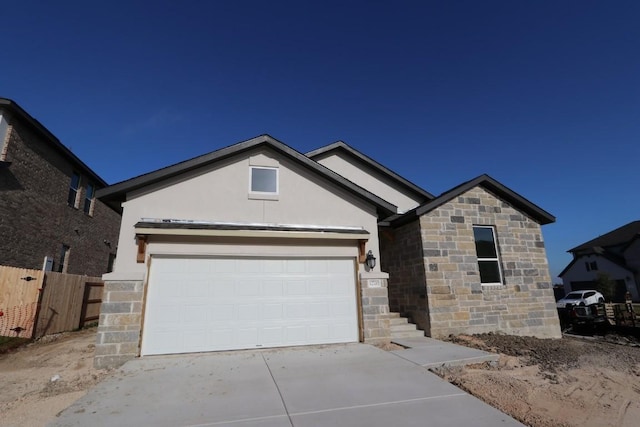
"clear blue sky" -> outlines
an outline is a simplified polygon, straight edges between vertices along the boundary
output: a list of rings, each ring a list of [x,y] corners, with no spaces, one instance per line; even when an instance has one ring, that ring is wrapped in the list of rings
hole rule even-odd
[[[0,8],[0,96],[17,101],[110,184],[268,132],[302,153],[340,139],[436,195],[485,172],[556,216],[557,223],[543,227],[553,277],[571,260],[565,250],[640,217],[640,1],[418,1],[414,2],[298,1],[56,1],[3,2]]]

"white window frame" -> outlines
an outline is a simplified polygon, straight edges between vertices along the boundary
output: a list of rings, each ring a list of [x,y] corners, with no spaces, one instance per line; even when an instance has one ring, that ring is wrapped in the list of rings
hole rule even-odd
[[[498,270],[500,281],[498,282],[489,282],[483,283],[481,276],[479,271],[480,282],[482,286],[500,286],[504,285],[504,277],[501,263],[500,254],[498,248],[496,235],[496,231],[494,226],[481,225],[473,225],[473,229],[480,228],[486,228],[491,230],[492,234],[496,257],[483,258],[479,256],[476,248],[476,254],[478,265],[478,269],[480,269],[480,261],[495,261],[498,266]],[[474,244],[475,242],[475,235],[474,237]]]
[[[249,184],[248,182],[249,190],[249,195],[254,197],[252,198],[266,198],[271,199],[279,195],[279,167],[255,166],[250,166],[249,171]],[[275,192],[270,192],[256,191],[252,189],[252,181],[253,171],[257,169],[266,170],[271,170],[275,171],[275,188],[276,186]]]

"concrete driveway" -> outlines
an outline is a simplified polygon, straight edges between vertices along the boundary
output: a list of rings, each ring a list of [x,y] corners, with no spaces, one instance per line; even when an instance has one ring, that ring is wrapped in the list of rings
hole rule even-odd
[[[478,427],[523,426],[517,421],[444,381],[421,366],[395,354],[362,344],[339,345],[168,356],[146,357],[128,362],[117,374],[102,382],[61,414],[50,426],[216,426],[220,425],[277,427],[284,426],[470,426]]]

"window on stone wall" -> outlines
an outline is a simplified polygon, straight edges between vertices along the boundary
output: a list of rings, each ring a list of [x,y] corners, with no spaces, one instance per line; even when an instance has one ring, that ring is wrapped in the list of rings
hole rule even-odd
[[[67,200],[68,205],[75,208],[77,205],[78,192],[80,184],[80,175],[74,172],[71,178],[68,196],[68,202]]]
[[[486,285],[498,285],[503,283],[502,278],[501,265],[498,252],[495,235],[495,229],[491,226],[474,226],[473,229],[480,276],[481,284]]]
[[[85,196],[84,206],[83,209],[86,214],[91,215],[93,214],[93,207],[95,188],[93,184],[92,183],[88,183],[86,187]]]

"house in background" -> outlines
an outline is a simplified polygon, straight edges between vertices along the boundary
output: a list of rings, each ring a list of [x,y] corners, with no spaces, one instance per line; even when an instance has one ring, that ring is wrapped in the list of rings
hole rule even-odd
[[[634,221],[573,248],[568,251],[573,255],[573,259],[559,275],[563,280],[564,288],[567,293],[573,290],[596,289],[600,286],[598,279],[603,277],[614,282],[615,286],[613,299],[617,302],[623,302],[628,291],[634,301],[640,301],[640,221]]]
[[[555,220],[551,215],[486,175],[479,177],[436,197],[340,141],[304,155],[266,134],[99,190],[98,198],[123,213],[115,271],[104,275],[105,287],[98,332],[95,365],[101,367],[116,366],[134,357],[147,355],[348,342],[390,342],[393,324],[402,319],[391,309],[410,317],[427,335],[438,337],[459,333],[500,331],[511,334],[561,337],[540,226]]]
[[[95,198],[96,191],[107,185],[103,180],[58,140],[54,135],[12,100],[0,98],[0,237],[0,265],[34,269],[45,269],[76,274],[98,276],[110,270],[115,258],[120,214]]]

